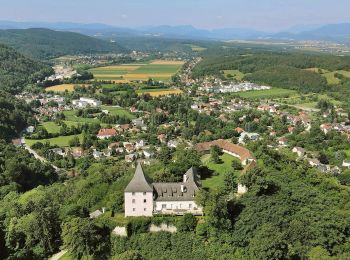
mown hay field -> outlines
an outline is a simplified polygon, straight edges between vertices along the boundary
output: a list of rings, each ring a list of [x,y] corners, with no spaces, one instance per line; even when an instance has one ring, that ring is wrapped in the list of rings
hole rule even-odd
[[[165,82],[170,81],[172,76],[175,75],[184,63],[183,61],[154,60],[149,63],[127,64],[95,68],[89,70],[94,76],[95,80],[110,80],[116,83],[126,83],[132,81],[147,80],[151,78],[156,80],[165,81]]]
[[[147,94],[148,94],[153,97],[156,97],[168,95],[179,95],[183,93],[182,90],[178,89],[145,89],[143,90],[138,90],[137,93],[138,95]]]
[[[70,92],[74,91],[74,86],[78,86],[75,84],[60,84],[62,85],[57,85],[46,88],[45,91],[63,92],[67,91]],[[86,85],[84,86],[89,86],[87,85]]]

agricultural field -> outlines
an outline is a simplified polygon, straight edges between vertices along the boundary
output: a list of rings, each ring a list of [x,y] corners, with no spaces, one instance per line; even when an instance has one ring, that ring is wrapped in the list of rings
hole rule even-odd
[[[207,48],[203,47],[193,44],[186,44],[187,46],[191,47],[192,51],[195,52],[201,52],[207,50]]]
[[[249,91],[243,92],[238,92],[234,94],[236,94],[243,98],[252,99],[258,99],[256,98],[265,99],[269,99],[282,97],[286,97],[297,94],[298,93],[294,90],[285,89],[279,88],[270,88],[272,89],[264,90]]]
[[[138,90],[135,92],[139,95],[146,94],[148,94],[153,97],[165,96],[166,95],[179,95],[183,93],[182,90],[178,89],[166,89],[162,88],[160,89],[144,89]]]
[[[67,92],[72,92],[74,91],[74,87],[78,85],[74,84],[63,84],[61,85],[57,85],[49,87],[48,87],[44,90],[47,91],[62,92],[69,91]],[[85,86],[87,85],[83,85],[81,86]]]
[[[76,136],[78,136],[81,143],[83,139],[82,133],[78,135],[65,136],[61,136],[54,138],[37,140],[27,139],[25,140],[28,145],[31,146],[36,143],[44,143],[49,142],[51,146],[65,147],[69,146],[69,141],[75,137]]]
[[[230,155],[226,154],[221,155],[220,158],[223,162],[220,164],[216,164],[210,161],[210,154],[206,154],[208,155],[204,155],[201,159],[203,164],[211,170],[215,172],[218,175],[215,175],[209,178],[205,179],[202,180],[202,187],[206,188],[215,189],[222,187],[224,184],[224,178],[226,173],[230,172],[234,172],[237,177],[239,176],[240,172],[233,169],[232,164],[233,160],[239,160]]]
[[[150,78],[157,80],[164,81],[170,81],[172,76],[179,70],[184,63],[183,61],[173,61],[159,60],[155,60],[149,63],[137,64],[126,64],[114,66],[101,67],[88,70],[93,74],[95,79],[100,80],[110,80],[116,83],[125,83],[133,81],[146,80]]]
[[[233,78],[239,81],[241,81],[243,78],[245,74],[241,72],[238,70],[225,70],[223,71],[226,78],[230,78],[229,76],[231,75]]]

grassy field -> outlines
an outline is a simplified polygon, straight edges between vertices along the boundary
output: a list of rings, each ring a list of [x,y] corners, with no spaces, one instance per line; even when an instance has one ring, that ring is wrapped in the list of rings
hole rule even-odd
[[[341,70],[337,71],[330,71],[318,68],[307,68],[309,69],[304,69],[306,70],[315,72],[320,74],[326,78],[328,84],[333,85],[339,84],[342,81],[334,75],[337,74],[337,73],[349,78],[350,78],[350,71]]]
[[[203,47],[193,44],[186,44],[187,46],[191,47],[192,51],[195,52],[201,52],[207,50],[207,48]]]
[[[91,69],[90,70],[94,75],[97,80],[111,80],[115,82],[126,82],[142,80],[147,80],[150,78],[157,80],[170,81],[172,76],[180,69],[184,62],[180,61],[155,60],[151,62],[143,64],[129,64],[114,66],[110,66]]]
[[[243,98],[252,99],[260,98],[262,99],[266,99],[282,97],[288,97],[288,96],[296,94],[297,92],[293,90],[278,88],[273,88],[266,90],[248,91],[244,92],[240,92],[236,93],[238,95]]]
[[[244,77],[244,73],[243,73],[238,70],[224,70],[224,73],[225,77],[230,78],[228,77],[229,75],[233,76],[233,78],[239,81],[241,81],[243,78]]]
[[[58,125],[54,122],[44,122],[40,124],[49,132],[47,133],[59,133],[61,128],[62,127]],[[65,124],[69,127],[74,126],[78,126],[78,124],[77,122],[69,121],[64,121]]]
[[[215,189],[219,188],[223,186],[224,182],[225,173],[229,172],[233,172],[234,170],[232,167],[232,162],[233,160],[237,160],[236,158],[232,156],[227,154],[223,154],[223,155],[219,157],[221,158],[222,162],[221,164],[215,164],[211,162],[209,154],[203,156],[201,160],[202,160],[203,164],[216,173],[217,173],[217,175],[210,178],[209,178],[202,180],[202,187],[213,189]],[[239,171],[234,171],[237,176],[239,175]]]
[[[280,102],[289,105],[293,105],[302,108],[310,109],[314,109],[318,107],[317,106],[318,100],[327,100],[331,102],[336,105],[340,105],[342,104],[341,102],[334,99],[325,94],[310,94],[312,95],[307,95],[299,96],[301,95],[296,95],[286,98],[280,100]],[[317,95],[317,101],[314,101],[312,96],[314,96]]]
[[[79,123],[100,123],[99,119],[97,118],[85,118],[76,116],[76,111],[74,110],[70,110],[72,111],[65,111],[64,114],[66,118],[65,122],[71,122],[76,124]],[[107,110],[109,111],[111,115],[115,115],[124,116],[128,117],[130,119],[134,119],[135,117],[134,115],[127,111],[123,109],[118,107],[108,106],[101,106],[100,108],[103,110]]]
[[[27,139],[25,140],[28,145],[31,146],[35,143],[39,143],[37,142],[44,143],[49,142],[51,146],[57,145],[57,146],[61,147],[65,147],[69,146],[69,142],[75,135],[70,135],[72,136],[61,136],[54,138],[39,140],[35,140]],[[82,134],[78,134],[80,135],[76,135],[77,136],[79,137],[80,142],[82,142],[83,136],[82,138]]]

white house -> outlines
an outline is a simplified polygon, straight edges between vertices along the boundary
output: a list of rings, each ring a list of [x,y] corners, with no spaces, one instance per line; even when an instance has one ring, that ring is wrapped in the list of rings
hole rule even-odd
[[[78,100],[73,100],[72,103],[75,106],[80,108],[84,108],[88,106],[95,107],[101,106],[102,104],[102,102],[98,100],[92,98],[88,98],[82,97]]]
[[[344,160],[342,164],[343,167],[347,167],[350,168],[350,160]]]
[[[198,215],[202,215],[203,213],[202,208],[195,203],[195,197],[199,190],[199,176],[194,168],[189,169],[184,175],[183,182],[175,183],[156,183],[150,184],[144,174],[141,164],[138,164],[133,178],[125,189],[125,216],[153,216],[153,214],[167,214],[182,215],[186,213],[190,213]]]
[[[301,147],[294,147],[292,150],[293,153],[298,153],[296,154],[300,157],[303,157],[305,154],[305,149],[304,149]]]

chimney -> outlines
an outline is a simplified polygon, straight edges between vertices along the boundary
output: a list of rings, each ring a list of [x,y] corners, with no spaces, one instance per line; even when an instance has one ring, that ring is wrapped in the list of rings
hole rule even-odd
[[[182,193],[186,192],[186,187],[183,185],[181,185],[181,191]]]
[[[184,174],[183,177],[183,181],[184,183],[187,182],[188,178],[186,174]]]

